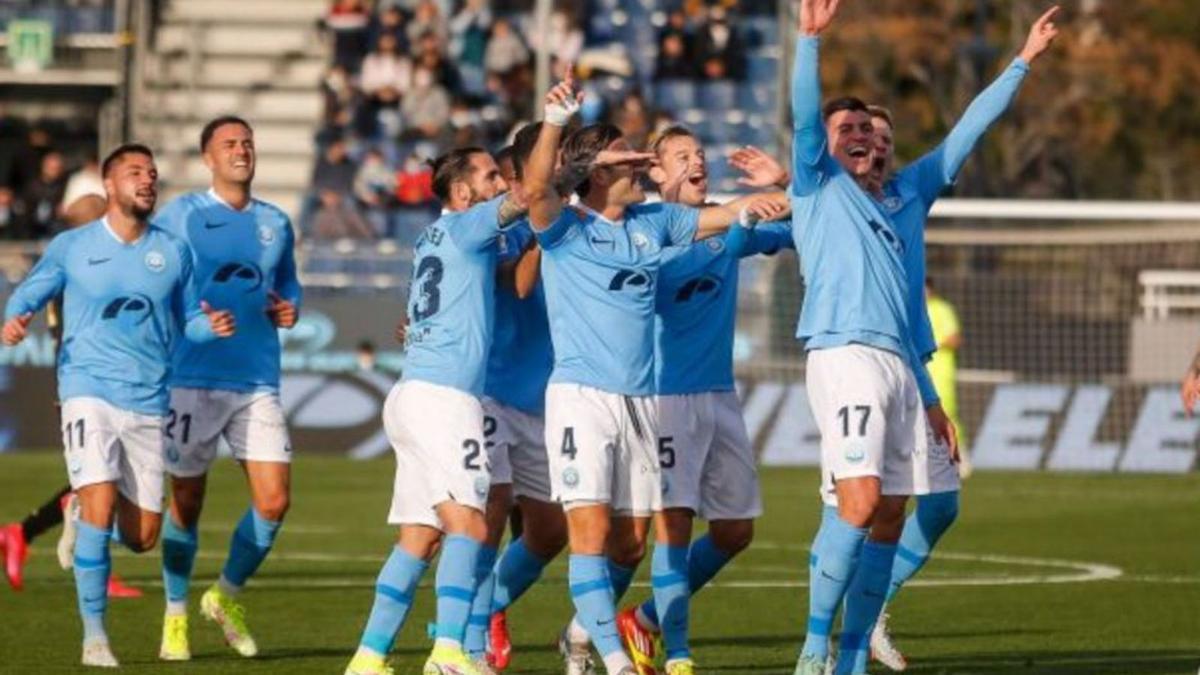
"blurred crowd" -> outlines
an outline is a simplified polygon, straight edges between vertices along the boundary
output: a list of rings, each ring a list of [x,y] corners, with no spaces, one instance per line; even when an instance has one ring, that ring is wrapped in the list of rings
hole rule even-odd
[[[40,126],[33,126],[17,137],[19,142],[5,145],[0,151],[0,240],[46,240],[65,229],[68,218],[68,207],[80,197],[90,194],[104,194],[96,153],[57,145],[50,129]]]
[[[408,244],[436,212],[427,160],[452,147],[473,144],[497,150],[518,125],[534,117],[534,53],[545,43],[551,55],[551,77],[560,78],[567,64],[573,64],[588,96],[582,115],[585,122],[607,120],[619,125],[636,145],[673,121],[666,112],[655,109],[647,95],[659,81],[741,80],[745,75],[747,35],[736,26],[739,12],[774,13],[775,0],[684,0],[664,3],[653,0],[557,0],[544,35],[535,30],[530,0],[333,0],[322,24],[332,44],[332,60],[321,85],[325,100],[323,124],[317,136],[319,152],[300,222],[305,234],[321,240],[394,238]]]

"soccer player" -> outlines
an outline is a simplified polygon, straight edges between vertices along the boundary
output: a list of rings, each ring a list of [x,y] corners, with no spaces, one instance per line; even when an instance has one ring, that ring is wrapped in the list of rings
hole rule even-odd
[[[416,244],[413,281],[408,304],[407,349],[404,375],[391,391],[384,405],[384,428],[395,451],[397,466],[389,523],[399,525],[398,542],[379,574],[373,606],[358,648],[346,671],[347,675],[381,675],[391,671],[384,661],[411,607],[418,583],[438,547],[436,643],[424,667],[424,675],[476,675],[481,672],[464,651],[463,644],[476,587],[488,571],[477,564],[488,533],[484,513],[491,484],[480,398],[484,391],[493,326],[498,243],[504,229],[522,216],[525,210],[512,195],[498,197],[506,188],[492,157],[482,148],[468,147],[449,152],[434,163],[434,191],[445,207],[444,215],[424,230]]]
[[[499,262],[501,271],[495,290],[495,310],[492,344],[488,359],[483,405],[485,443],[488,447],[492,481],[488,501],[488,537],[480,557],[480,569],[485,578],[477,592],[464,647],[478,664],[487,653],[486,663],[498,670],[507,668],[511,655],[505,612],[541,575],[542,571],[566,544],[566,523],[562,508],[551,496],[543,414],[546,387],[554,364],[543,288],[539,273],[541,254],[527,220],[523,218],[506,231],[500,242]],[[518,202],[524,203],[522,184],[526,165],[541,126],[533,123],[520,129],[506,155],[512,171],[505,180]],[[496,555],[514,499],[519,503],[519,529],[498,561]]]
[[[669,249],[657,283],[655,372],[659,407],[659,455],[663,484],[663,519],[668,529],[668,546],[656,546],[651,569],[657,593],[641,605],[620,612],[616,623],[640,673],[655,673],[654,634],[663,633],[667,661],[688,658],[688,596],[696,593],[752,541],[754,520],[762,511],[755,458],[734,386],[733,349],[740,258],[794,247],[790,224],[785,221],[747,228],[737,224],[722,236]],[[648,173],[665,201],[698,208],[708,205],[706,155],[699,141],[687,128],[676,126],[663,131],[653,145],[657,163]],[[687,576],[678,578],[663,575],[669,558],[687,559]],[[707,535],[691,542],[692,520],[698,515],[709,523]],[[675,596],[661,616],[655,599],[665,593]],[[742,181],[765,187],[776,182],[751,175]]]
[[[290,220],[278,207],[251,196],[256,157],[252,129],[244,119],[229,116],[212,119],[202,129],[199,148],[213,179],[210,190],[182,195],[167,205],[155,218],[155,223],[188,243],[196,259],[195,279],[200,293],[212,305],[234,313],[240,329],[232,340],[204,344],[182,343],[174,355],[170,411],[165,430],[167,437],[166,469],[171,478],[171,503],[163,534],[163,578],[167,598],[159,658],[172,661],[190,660],[187,614],[187,599],[198,542],[197,528],[206,492],[207,474],[216,457],[219,440],[224,437],[246,476],[252,502],[234,529],[226,562],[216,583],[201,596],[200,614],[219,625],[226,643],[242,656],[253,657],[258,648],[245,622],[245,610],[235,597],[265,559],[278,533],[289,504],[291,447],[279,395],[280,367],[279,328],[291,328],[297,321],[301,294],[293,254],[294,237]]]
[[[868,189],[890,216],[903,243],[903,260],[908,285],[907,314],[916,350],[923,361],[929,361],[929,374],[942,373],[957,344],[936,338],[930,315],[939,305],[936,299],[927,299],[925,229],[929,212],[937,198],[954,183],[960,170],[984,134],[1010,106],[1033,62],[1048,49],[1059,32],[1053,21],[1059,9],[1056,5],[1043,14],[1032,26],[1023,49],[999,77],[972,102],[945,140],[930,152],[894,174],[893,118],[884,107],[870,106],[875,148],[874,163],[868,178]],[[905,520],[902,512],[889,511],[874,524],[871,536],[889,540],[900,534],[887,597],[888,602],[927,561],[933,547],[954,521],[958,513],[960,482],[958,468],[943,460],[947,453],[958,458],[957,440],[950,448],[932,444],[928,493],[918,495],[916,510]],[[887,628],[887,614],[881,614],[871,633],[871,653],[892,670],[905,670],[907,661],[891,641]],[[940,401],[925,400],[931,417],[949,420],[949,427],[957,429],[953,378],[947,386],[935,387]],[[865,671],[865,652],[859,650],[855,672]],[[952,332],[957,333],[957,318]]]
[[[81,509],[73,565],[84,633],[82,663],[89,666],[117,667],[105,630],[106,585],[111,569],[109,547],[115,517],[120,540],[136,553],[151,549],[160,533],[166,414],[169,408],[168,382],[172,350],[183,335],[194,342],[232,336],[237,322],[230,312],[214,310],[200,299],[192,282],[192,255],[186,243],[147,222],[157,198],[157,172],[150,149],[132,143],[118,147],[104,161],[102,171],[109,203],[104,218],[55,237],[38,263],[8,301],[2,339],[10,347],[24,339],[32,315],[62,291],[64,298],[65,335],[58,370],[66,464],[71,487],[77,492]]]
[[[645,198],[639,180],[653,154],[632,151],[617,128],[601,123],[573,131],[563,145],[563,177],[557,186],[551,182],[563,129],[580,105],[569,70],[566,79],[547,93],[544,122],[528,166],[524,185],[530,205],[530,220],[543,252],[542,265],[555,361],[546,397],[546,439],[553,496],[567,512],[570,592],[578,615],[561,639],[570,673],[579,672],[588,652],[587,637],[598,648],[609,674],[636,674],[615,627],[615,601],[626,591],[637,563],[643,555],[651,515],[661,511],[657,407],[654,400],[654,299],[664,248],[720,234],[747,208],[765,221],[787,210],[781,199],[755,197],[701,210],[672,204],[641,205]],[[667,665],[673,675],[693,672],[690,658]],[[687,577],[686,560],[673,559],[670,574]],[[562,198],[574,190],[580,199],[578,206],[565,207]],[[667,544],[661,518],[656,528],[659,544]]]
[[[880,513],[902,511],[909,494],[928,492],[928,434],[951,441],[954,432],[943,416],[927,415],[922,405],[936,402],[936,395],[912,340],[907,311],[908,288],[903,259],[904,245],[888,212],[867,192],[874,155],[873,128],[866,104],[856,99],[839,99],[820,107],[819,35],[832,23],[840,0],[802,0],[793,79],[793,114],[794,128],[792,190],[794,231],[806,288],[797,334],[807,349],[807,389],[813,414],[822,436],[822,493],[835,492],[839,512],[826,522],[815,549],[807,636],[795,670],[798,675],[813,675],[825,672],[830,630],[838,607],[846,603],[837,673],[851,673],[886,593],[896,549],[894,539],[867,540],[868,530]]]

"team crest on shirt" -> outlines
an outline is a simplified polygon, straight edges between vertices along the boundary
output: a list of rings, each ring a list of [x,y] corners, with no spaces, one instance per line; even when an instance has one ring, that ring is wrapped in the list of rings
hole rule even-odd
[[[169,443],[166,447],[166,451],[165,456],[168,462],[173,465],[178,463],[180,458],[180,454],[178,449],[174,443]]]
[[[844,456],[847,462],[851,464],[858,464],[862,462],[866,459],[866,450],[861,445],[855,444],[851,444],[844,450]]]
[[[486,497],[489,491],[490,481],[488,477],[484,476],[477,476],[474,481],[474,492],[480,497]]]
[[[882,202],[885,209],[890,213],[895,213],[902,209],[903,201],[899,196],[893,195],[885,198]]]
[[[268,246],[275,242],[277,236],[275,231],[270,227],[266,225],[260,225],[257,230],[257,235],[258,239],[263,246]]]
[[[146,268],[152,272],[159,273],[165,270],[166,266],[166,258],[160,251],[150,251],[145,255],[144,262]]]
[[[635,247],[640,249],[648,247],[650,243],[649,239],[641,232],[635,232],[632,236],[632,242]]]
[[[724,243],[720,238],[714,237],[709,237],[705,243],[709,250],[714,253],[720,253],[724,248]]]
[[[577,470],[573,467],[568,467],[563,471],[562,478],[563,482],[566,487],[571,488],[578,487],[580,480],[580,476]]]

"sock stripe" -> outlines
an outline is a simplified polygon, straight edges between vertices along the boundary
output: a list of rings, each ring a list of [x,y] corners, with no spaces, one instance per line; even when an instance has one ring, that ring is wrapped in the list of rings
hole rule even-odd
[[[87,558],[75,555],[73,559],[74,566],[83,569],[97,569],[105,567],[109,564],[109,559],[103,558]]]
[[[464,601],[469,603],[473,601],[475,593],[472,589],[457,586],[447,585],[441,585],[436,588],[436,596],[439,598],[447,598]]]
[[[573,597],[579,597],[591,593],[611,589],[611,584],[609,579],[601,577],[593,580],[570,585],[570,592]]]
[[[657,588],[664,588],[676,585],[685,585],[689,582],[687,576],[683,574],[673,572],[664,574],[652,575],[652,587]]]
[[[903,546],[899,546],[896,551],[896,557],[897,557],[911,564],[917,564],[921,563],[925,560],[925,556],[917,553]]]
[[[469,625],[476,626],[489,626],[490,622],[490,615],[472,615],[469,619]]]
[[[413,593],[406,593],[400,589],[390,585],[381,583],[376,585],[376,593],[396,602],[406,605],[411,605],[413,598]]]
[[[830,635],[832,628],[833,618],[824,618],[816,616],[810,616],[808,623],[808,632],[822,636],[826,636]]]

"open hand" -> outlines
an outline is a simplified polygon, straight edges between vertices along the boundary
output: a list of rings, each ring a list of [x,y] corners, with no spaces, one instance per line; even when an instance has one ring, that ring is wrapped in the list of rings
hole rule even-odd
[[[754,146],[745,146],[731,153],[728,161],[731,166],[746,175],[736,181],[741,185],[754,188],[785,187],[789,180],[789,173],[777,160],[763,150]]]
[[[800,11],[800,33],[809,36],[816,36],[825,30],[832,21],[838,10],[842,0],[802,0]]]

